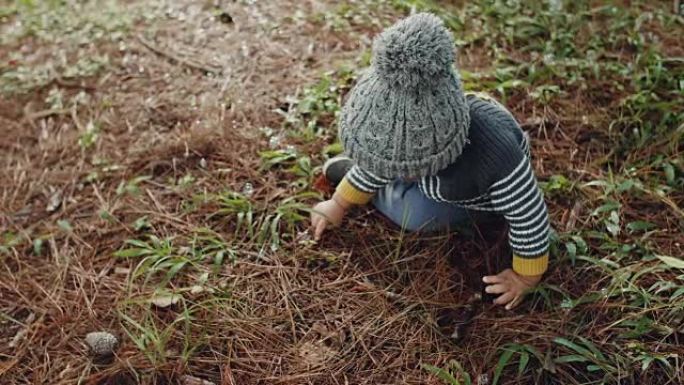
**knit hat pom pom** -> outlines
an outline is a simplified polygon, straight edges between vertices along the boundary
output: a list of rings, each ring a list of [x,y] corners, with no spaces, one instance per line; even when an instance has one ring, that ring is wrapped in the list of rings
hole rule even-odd
[[[414,87],[422,83],[429,82],[441,79],[448,74],[454,61],[453,40],[450,33],[439,18],[432,14],[426,13],[419,13],[404,19],[382,32],[374,41],[372,64],[379,76],[387,82],[407,88]]]

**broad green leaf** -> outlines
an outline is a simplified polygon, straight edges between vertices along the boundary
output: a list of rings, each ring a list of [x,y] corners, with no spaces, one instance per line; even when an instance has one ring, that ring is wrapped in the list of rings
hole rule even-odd
[[[684,270],[684,260],[677,258],[669,256],[660,255],[656,255],[657,258],[667,265],[673,268],[682,269]]]
[[[675,181],[675,170],[671,163],[663,163],[663,168],[666,178],[668,184],[673,185]]]
[[[590,351],[586,348],[582,347],[575,343],[565,338],[559,337],[553,339],[553,341],[560,345],[567,347],[582,355],[586,357],[590,357],[592,355]]]
[[[579,252],[582,253],[586,253],[588,250],[588,246],[586,242],[581,236],[575,235],[570,237],[575,243],[577,246]]]
[[[36,238],[33,242],[33,251],[35,255],[41,255],[42,253],[43,240],[40,238]]]
[[[340,142],[335,142],[335,143],[328,145],[324,148],[322,152],[327,155],[330,156],[335,156],[343,152],[345,150]]]
[[[592,216],[596,216],[597,214],[614,211],[620,208],[621,204],[619,202],[613,201],[609,201],[595,209],[592,213]]]
[[[220,271],[221,266],[223,263],[225,253],[222,249],[216,253],[214,260],[214,272],[217,273]]]
[[[608,221],[605,222],[606,229],[611,235],[616,236],[618,235],[620,231],[620,227],[616,223]]]
[[[566,242],[565,245],[567,251],[569,256],[574,260],[577,254],[577,247],[575,243],[571,242]]]
[[[585,346],[591,350],[595,357],[605,361],[606,359],[602,352],[589,340],[581,336],[577,337],[583,342],[584,346]]]
[[[518,368],[518,375],[522,375],[524,372],[529,361],[530,357],[529,353],[525,352],[521,352],[520,354],[520,358]]]
[[[627,179],[618,185],[617,190],[619,192],[624,192],[630,190],[635,184],[634,180],[630,179]]]
[[[187,260],[182,260],[174,263],[168,271],[165,278],[165,282],[169,282],[188,262]]]
[[[583,184],[584,187],[591,187],[593,186],[606,187],[610,186],[610,183],[608,181],[602,180],[596,180]]]
[[[459,381],[451,374],[447,371],[441,368],[426,364],[421,364],[421,367],[450,385],[461,385],[460,381]]]
[[[675,291],[670,298],[670,300],[673,300],[679,297],[680,296],[684,295],[684,287],[681,287]]]
[[[60,228],[61,229],[66,232],[71,232],[73,231],[73,227],[71,225],[69,221],[65,220],[58,220],[57,223]]]
[[[575,354],[571,355],[561,356],[555,359],[554,360],[555,363],[564,363],[581,362],[585,362],[589,361],[589,359],[583,356]]]
[[[139,218],[138,218],[134,221],[132,225],[135,231],[139,231],[149,226],[148,220],[147,216],[143,216]]]
[[[627,229],[631,231],[631,232],[647,230],[654,228],[656,225],[650,222],[644,221],[633,221],[635,222],[631,222],[626,225]]]
[[[652,362],[653,362],[654,358],[655,357],[650,356],[646,356],[648,357],[643,358],[642,362],[642,366],[641,368],[644,373],[649,367]]]
[[[152,248],[146,243],[142,241],[133,239],[128,239],[130,240],[126,240],[125,243],[128,244],[135,246],[139,248],[144,248],[148,249]]]
[[[502,372],[505,366],[507,365],[515,351],[511,349],[506,349],[500,358],[495,368],[493,382],[492,380],[492,385],[496,385],[498,382]]]
[[[154,252],[153,251],[149,249],[137,248],[129,248],[131,249],[126,249],[118,251],[114,253],[114,256],[120,258],[126,258],[137,257],[151,254]]]

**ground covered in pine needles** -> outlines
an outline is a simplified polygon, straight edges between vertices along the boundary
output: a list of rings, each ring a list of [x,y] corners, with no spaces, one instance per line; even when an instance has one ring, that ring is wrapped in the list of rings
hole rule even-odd
[[[684,167],[681,142],[684,131],[684,22],[668,1],[458,1],[400,0],[339,2],[323,0],[73,1],[1,0],[0,21],[0,382],[4,384],[486,384],[684,384]],[[336,115],[359,70],[368,65],[373,34],[416,9],[436,12],[455,33],[463,82],[468,90],[488,93],[506,104],[532,138],[533,163],[550,207],[554,233],[552,264],[543,282],[516,311],[504,311],[481,298],[480,277],[506,265],[505,234],[500,228],[478,229],[467,234],[416,235],[403,233],[368,208],[358,208],[343,226],[315,245],[307,233],[309,206],[327,193],[317,179],[322,162],[342,149],[335,143]],[[95,361],[84,342],[86,333],[107,330],[120,340],[113,358]]]

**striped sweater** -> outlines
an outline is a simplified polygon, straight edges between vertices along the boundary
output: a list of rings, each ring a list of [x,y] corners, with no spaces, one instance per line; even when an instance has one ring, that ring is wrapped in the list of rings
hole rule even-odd
[[[529,143],[527,138],[511,114],[499,103],[487,97],[472,94],[467,96],[470,109],[471,123],[468,136],[468,142],[458,159],[436,175],[424,177],[418,180],[419,188],[428,198],[441,202],[449,202],[469,209],[488,211],[503,215],[509,224],[509,242],[513,252],[512,268],[521,275],[539,275],[546,271],[548,265],[549,225],[547,209],[541,192],[537,184],[530,161]],[[337,188],[337,193],[352,204],[365,204],[371,200],[375,192],[389,184],[391,180],[370,173],[354,165]]]

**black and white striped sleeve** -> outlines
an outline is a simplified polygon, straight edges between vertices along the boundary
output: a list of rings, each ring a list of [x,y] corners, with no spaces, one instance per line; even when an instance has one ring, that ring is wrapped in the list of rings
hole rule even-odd
[[[380,177],[362,169],[355,164],[347,173],[339,185],[336,190],[346,201],[355,204],[365,204],[369,202],[377,191],[391,182],[389,179]]]
[[[362,169],[358,165],[354,165],[346,175],[346,179],[358,190],[368,193],[373,193],[391,182],[391,180],[380,177]]]
[[[536,275],[541,274],[546,270],[548,263],[549,234],[550,228],[547,208],[533,172],[529,159],[524,155],[519,164],[508,175],[491,185],[489,192],[492,206],[496,212],[501,213],[509,223],[509,240],[513,253],[513,267],[516,272],[526,275]]]

